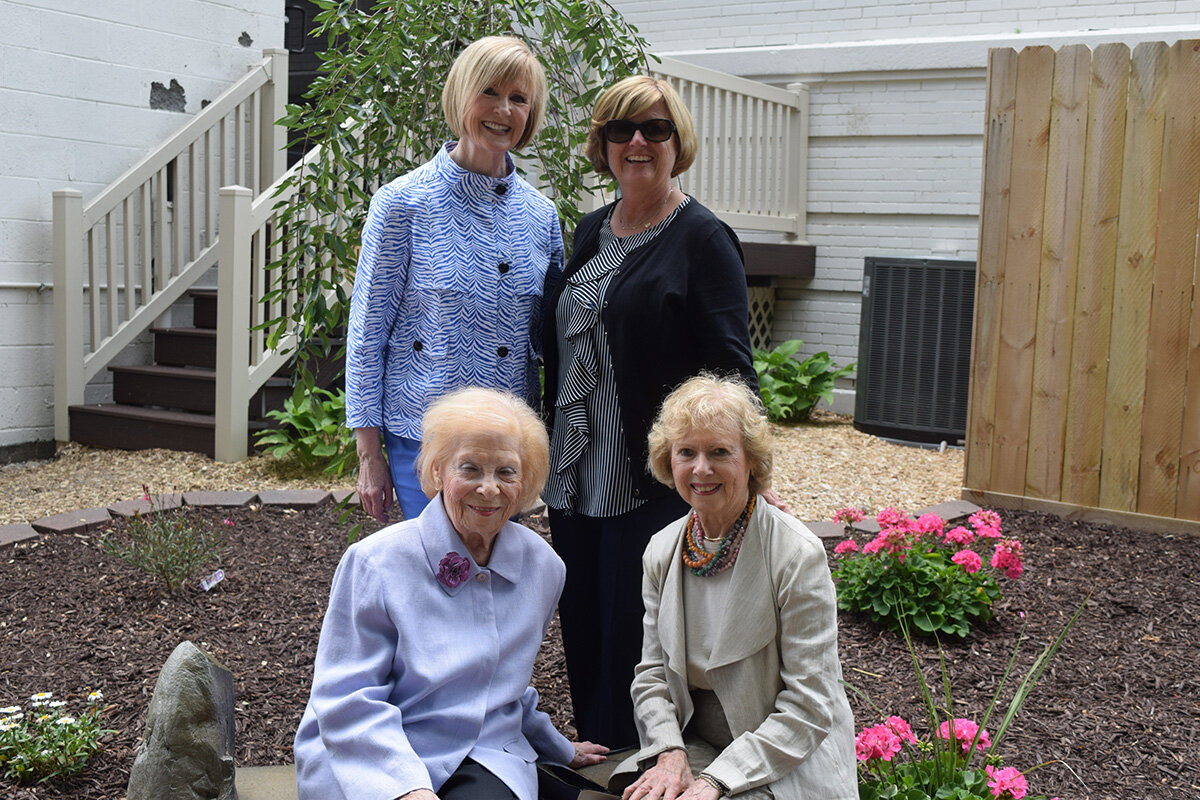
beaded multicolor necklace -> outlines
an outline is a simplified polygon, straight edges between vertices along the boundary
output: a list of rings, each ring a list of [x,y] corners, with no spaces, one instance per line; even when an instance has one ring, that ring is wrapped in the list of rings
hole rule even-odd
[[[705,577],[721,573],[733,565],[736,559],[751,515],[756,503],[756,495],[751,495],[746,507],[733,526],[720,540],[720,545],[715,552],[707,552],[703,546],[704,531],[698,515],[694,511],[690,514],[685,531],[682,556],[685,564],[693,574],[699,577]]]

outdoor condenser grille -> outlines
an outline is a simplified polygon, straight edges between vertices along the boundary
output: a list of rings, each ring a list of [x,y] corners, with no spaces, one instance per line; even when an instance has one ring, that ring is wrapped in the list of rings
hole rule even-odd
[[[975,262],[955,260],[866,257],[863,283],[854,422],[856,428],[873,434],[911,441],[956,443],[965,437],[974,297]]]

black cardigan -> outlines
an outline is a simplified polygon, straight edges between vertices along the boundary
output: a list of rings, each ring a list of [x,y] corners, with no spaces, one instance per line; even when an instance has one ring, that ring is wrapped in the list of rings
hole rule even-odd
[[[738,373],[757,392],[758,386],[752,363],[748,326],[748,303],[742,250],[734,231],[694,199],[681,209],[675,220],[654,239],[629,253],[609,283],[601,312],[608,343],[634,483],[634,495],[644,500],[672,493],[651,476],[646,466],[648,453],[647,434],[662,401],[679,384],[703,370],[724,374]],[[544,410],[553,426],[559,376],[558,335],[555,310],[566,279],[596,254],[601,224],[612,206],[587,214],[576,227],[572,258],[561,274],[548,275],[544,295],[543,349],[545,369]]]

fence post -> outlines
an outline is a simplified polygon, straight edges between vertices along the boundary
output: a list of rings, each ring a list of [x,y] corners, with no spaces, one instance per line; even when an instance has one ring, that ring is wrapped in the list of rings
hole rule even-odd
[[[52,210],[53,218],[53,279],[54,377],[54,424],[56,441],[70,441],[69,406],[84,403],[83,274],[83,221],[81,192],[71,189],[60,189],[53,192]]]
[[[218,287],[214,456],[217,461],[226,462],[240,461],[247,457],[248,428],[249,338],[251,266],[251,212],[252,190],[239,186],[226,186],[219,189]]]
[[[262,52],[269,60],[270,81],[263,87],[260,110],[264,124],[260,125],[260,164],[259,187],[264,191],[278,179],[286,169],[287,151],[287,129],[277,122],[285,115],[288,97],[289,51],[282,48],[267,48]]]
[[[809,128],[809,89],[805,83],[789,83],[786,88],[796,94],[798,103],[788,127],[790,133],[788,167],[788,189],[786,213],[793,216],[795,223],[793,232],[786,235],[788,239],[807,241],[806,217],[807,213],[807,163]]]

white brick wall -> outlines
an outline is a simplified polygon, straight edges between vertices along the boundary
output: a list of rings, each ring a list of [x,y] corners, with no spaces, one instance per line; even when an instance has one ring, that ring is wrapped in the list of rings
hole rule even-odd
[[[903,0],[807,0],[764,2],[758,0],[617,0],[612,4],[633,22],[659,52],[728,48],[823,44],[833,41],[864,41],[910,37],[994,35],[1039,31],[1046,32],[1200,24],[1200,6],[1193,0],[1147,0],[1139,2],[1117,2],[1101,0],[935,0],[920,3]]]
[[[5,447],[52,438],[52,291],[28,287],[51,283],[51,191],[68,187],[82,191],[85,203],[159,142],[183,125],[205,100],[212,100],[262,58],[263,48],[283,46],[284,4],[278,0],[0,0],[0,195],[0,375],[0,462]],[[184,113],[150,108],[151,83],[169,86],[173,79],[182,85],[186,102]],[[87,389],[89,402],[105,391],[103,376]]]
[[[817,247],[816,274],[812,280],[783,280],[776,293],[774,340],[804,339],[803,355],[826,349],[840,363],[856,360],[863,267],[866,256],[976,258],[988,48],[1048,44],[1056,48],[1075,43],[1166,41],[1200,37],[1200,2],[1189,0],[1146,2],[1102,2],[1098,0],[927,0],[797,0],[793,3],[738,0],[618,0],[614,3],[649,41],[654,52],[776,85],[797,81],[809,84],[810,120],[807,239]],[[853,397],[843,391],[838,410],[853,410]],[[769,241],[765,234],[748,233],[748,237]]]

